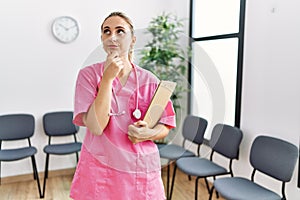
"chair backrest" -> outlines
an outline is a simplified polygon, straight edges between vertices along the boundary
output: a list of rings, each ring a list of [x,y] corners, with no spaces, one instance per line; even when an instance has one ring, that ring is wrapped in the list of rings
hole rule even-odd
[[[216,124],[213,129],[212,132],[211,138],[209,143],[212,150],[230,159],[238,159],[239,149],[239,148],[243,135],[242,130],[237,127],[232,126],[225,124]]]
[[[182,134],[184,138],[197,144],[202,144],[204,139],[204,134],[207,127],[207,120],[203,118],[196,116],[188,115],[185,119],[183,125]]]
[[[268,136],[259,136],[255,138],[255,139],[251,147],[250,156],[250,162],[253,167],[259,171],[264,173],[276,179],[281,181],[286,182],[290,181],[293,173],[298,156],[298,148],[294,145],[286,141],[276,138]]]
[[[16,140],[29,138],[34,135],[35,125],[35,120],[33,115],[29,114],[7,114],[9,115],[4,115],[0,116],[0,140]]]
[[[72,121],[73,117],[73,112],[71,111],[61,111],[57,112],[51,112],[44,114],[43,119],[43,127],[46,134],[46,135],[51,136],[65,136],[74,134],[78,132],[79,128],[78,126],[74,125]]]

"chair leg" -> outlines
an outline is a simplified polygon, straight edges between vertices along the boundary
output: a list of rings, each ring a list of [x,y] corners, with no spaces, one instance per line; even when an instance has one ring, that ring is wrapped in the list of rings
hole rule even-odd
[[[169,196],[169,200],[173,199],[172,198],[173,189],[175,181],[176,172],[177,166],[178,165],[174,164],[173,174],[172,179],[171,188]]]
[[[216,197],[219,198],[219,194],[217,190],[216,193]]]
[[[209,200],[213,199],[212,198],[213,193],[214,189],[214,187],[213,185],[209,193]],[[217,195],[217,190],[216,193]],[[218,197],[217,196],[217,198],[218,198]]]
[[[198,196],[198,183],[199,177],[196,177],[195,184],[195,200],[197,200]]]
[[[46,158],[45,169],[45,177],[48,178],[48,172],[49,158],[49,154],[46,154]]]
[[[219,195],[216,189],[216,197],[219,198]],[[216,179],[215,175],[213,178],[214,182]]]
[[[77,164],[79,160],[79,156],[77,151],[76,154],[76,158]]]
[[[206,177],[205,179],[204,177],[206,185],[208,193],[210,192],[209,184]]]
[[[46,158],[45,169],[44,174],[43,189],[43,196],[45,196],[46,186],[46,180],[48,177],[48,172],[49,158],[49,154],[46,154]]]
[[[166,194],[167,192],[167,200],[169,200],[169,183],[170,179],[169,181],[170,173],[170,163],[168,163],[167,168],[167,187],[166,192],[167,190]]]
[[[37,169],[35,157],[33,156],[31,156],[32,164],[34,173],[34,177],[35,177],[37,182],[39,194],[40,198],[43,198],[44,197],[42,192],[41,189],[40,182]]]
[[[0,162],[0,186],[1,184],[1,160]]]
[[[36,174],[33,170],[33,176],[34,180],[37,180]]]

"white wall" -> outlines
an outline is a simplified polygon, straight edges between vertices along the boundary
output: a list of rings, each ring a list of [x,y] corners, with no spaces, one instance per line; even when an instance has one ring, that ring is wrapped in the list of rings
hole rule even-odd
[[[300,81],[299,77],[300,71],[300,61],[299,57],[300,47],[300,28],[299,13],[300,1],[296,0],[285,1],[275,0],[268,0],[264,1],[256,0],[247,1],[245,48],[245,55],[244,66],[241,123],[241,127],[244,133],[244,137],[239,161],[235,165],[236,174],[241,174],[250,177],[250,167],[248,158],[250,145],[255,137],[261,134],[272,135],[286,140],[298,146],[300,135]],[[287,195],[288,199],[299,199],[300,195],[300,190],[297,186],[298,164],[295,170],[294,176],[291,182],[287,184]],[[263,182],[276,191],[280,191],[279,185],[274,185],[273,181]],[[257,179],[261,182],[261,177]]]
[[[176,5],[172,0],[166,0],[162,1],[158,0],[149,1],[133,0],[126,1],[116,0],[107,1],[91,0],[86,1],[80,0],[54,0],[50,1],[28,0],[24,1],[18,0],[0,1],[0,26],[1,24],[0,39],[0,114],[17,113],[32,113],[36,119],[36,131],[31,143],[39,149],[36,158],[39,171],[44,171],[44,165],[45,155],[43,152],[43,146],[47,144],[47,138],[44,134],[42,127],[42,116],[45,112],[61,110],[73,110],[73,98],[75,82],[78,71],[89,56],[96,48],[100,43],[100,25],[105,17],[112,11],[122,11],[128,14],[133,21],[137,31],[145,29],[151,19],[164,11],[176,14],[180,17],[186,17],[188,14],[188,0],[177,1]],[[58,42],[51,34],[51,24],[55,18],[64,15],[69,15],[75,18],[79,21],[80,29],[80,34],[75,42],[68,44],[63,44]],[[2,163],[2,177],[30,173],[32,168],[29,160],[19,161],[19,164],[13,163]],[[50,157],[50,170],[74,167],[76,162],[75,156],[54,156]],[[84,130],[82,129],[80,135],[81,141],[84,136]],[[3,147],[9,147],[13,145],[5,143]],[[139,43],[144,38],[137,38]]]

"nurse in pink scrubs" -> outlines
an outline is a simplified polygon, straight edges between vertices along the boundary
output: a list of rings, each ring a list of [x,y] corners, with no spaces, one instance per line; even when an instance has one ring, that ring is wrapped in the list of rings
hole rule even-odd
[[[165,200],[165,194],[160,172],[160,159],[157,147],[153,141],[166,137],[170,129],[175,127],[175,115],[171,100],[169,101],[159,122],[154,128],[149,128],[146,122],[142,121],[159,81],[152,73],[136,65],[132,61],[133,46],[136,40],[132,24],[129,18],[120,12],[113,12],[105,19],[101,27],[101,38],[107,57],[105,61],[88,66],[80,70],[76,83],[74,115],[73,122],[78,125],[87,127],[78,165],[72,183],[70,197],[77,200]]]

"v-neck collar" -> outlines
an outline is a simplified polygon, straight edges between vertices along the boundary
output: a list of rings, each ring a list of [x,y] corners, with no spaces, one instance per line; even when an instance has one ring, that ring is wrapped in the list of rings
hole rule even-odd
[[[132,65],[132,70],[130,72],[124,85],[123,85],[118,77],[115,78],[113,82],[113,89],[115,90],[116,94],[120,93],[122,90],[126,89],[133,90],[131,91],[135,90],[137,79],[139,77],[136,77],[136,70],[137,70],[135,65],[134,64],[130,64]]]

